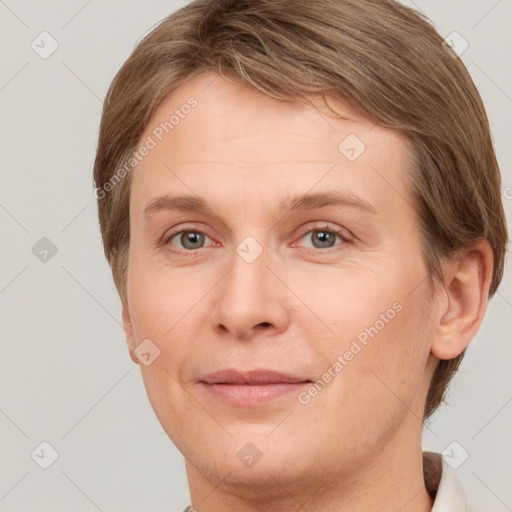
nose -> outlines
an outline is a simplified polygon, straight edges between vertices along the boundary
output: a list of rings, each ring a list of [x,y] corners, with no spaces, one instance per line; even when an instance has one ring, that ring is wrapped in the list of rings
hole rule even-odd
[[[275,262],[273,263],[267,251],[263,251],[254,261],[247,260],[238,253],[234,252],[230,269],[220,283],[215,287],[214,306],[212,310],[211,319],[212,325],[216,332],[223,336],[229,336],[240,341],[249,340],[260,335],[264,332],[266,336],[273,336],[286,330],[289,322],[289,291],[283,283],[284,279],[278,277],[279,271]]]

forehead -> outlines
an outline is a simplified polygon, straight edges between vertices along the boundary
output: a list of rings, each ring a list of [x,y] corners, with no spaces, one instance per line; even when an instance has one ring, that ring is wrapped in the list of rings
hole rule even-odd
[[[140,202],[139,210],[166,189],[200,195],[217,194],[228,188],[237,189],[241,195],[250,193],[261,198],[275,198],[275,194],[302,193],[316,183],[322,191],[335,185],[367,197],[383,207],[384,196],[400,196],[406,201],[405,173],[409,172],[410,161],[406,139],[399,133],[382,127],[360,115],[347,104],[333,98],[327,100],[344,118],[332,118],[321,101],[314,107],[273,99],[248,86],[232,83],[213,73],[204,73],[194,77],[167,96],[154,113],[141,138],[141,146],[151,139],[155,145],[135,168],[132,185],[135,204]]]

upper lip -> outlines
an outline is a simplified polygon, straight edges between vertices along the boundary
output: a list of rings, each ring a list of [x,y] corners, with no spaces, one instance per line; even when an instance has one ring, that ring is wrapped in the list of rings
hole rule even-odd
[[[290,375],[268,369],[255,369],[247,371],[241,371],[233,369],[227,369],[204,375],[199,382],[210,384],[251,384],[255,385],[260,384],[291,383],[312,382],[308,379]]]

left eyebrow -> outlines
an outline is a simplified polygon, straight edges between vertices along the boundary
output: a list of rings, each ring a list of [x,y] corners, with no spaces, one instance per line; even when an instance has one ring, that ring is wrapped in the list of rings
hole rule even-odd
[[[282,200],[280,204],[280,209],[292,211],[313,209],[335,205],[333,206],[353,207],[374,214],[378,213],[375,207],[363,199],[348,191],[331,191],[331,192],[312,194],[303,194]],[[205,213],[212,210],[203,198],[195,196],[179,196],[165,195],[156,198],[149,202],[145,208],[144,215],[147,217],[156,212],[166,210],[185,211],[199,213]]]
[[[279,204],[282,210],[287,209],[291,211],[319,208],[332,205],[337,206],[352,207],[374,214],[379,213],[375,207],[365,200],[348,191],[340,190],[342,191],[333,191],[324,193],[310,194],[304,194],[285,199]]]

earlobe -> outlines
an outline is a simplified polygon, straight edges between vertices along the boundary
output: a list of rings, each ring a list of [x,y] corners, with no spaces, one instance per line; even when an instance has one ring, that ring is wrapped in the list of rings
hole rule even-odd
[[[134,350],[136,346],[136,343],[130,314],[129,309],[127,304],[123,303],[122,308],[122,314],[123,324],[127,345],[129,352],[131,358],[134,363],[139,364],[139,361],[134,354]]]
[[[445,268],[445,276],[444,291],[439,292],[446,294],[446,300],[440,302],[436,317],[435,333],[432,342],[431,351],[438,359],[451,359],[457,357],[465,350],[476,334],[481,324],[486,311],[493,267],[493,252],[487,240],[479,240],[464,249],[457,260],[448,262]]]

